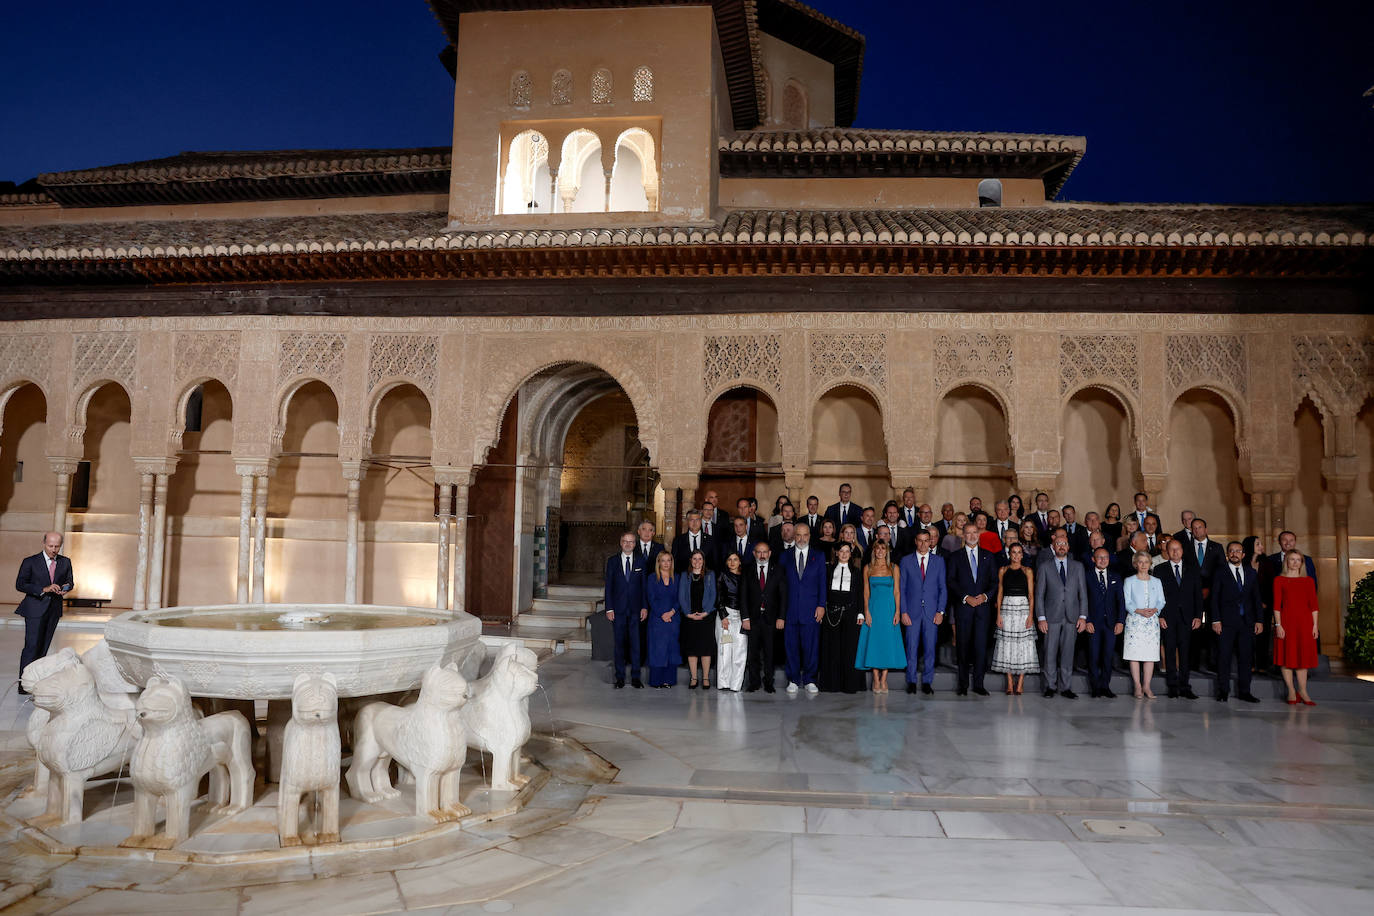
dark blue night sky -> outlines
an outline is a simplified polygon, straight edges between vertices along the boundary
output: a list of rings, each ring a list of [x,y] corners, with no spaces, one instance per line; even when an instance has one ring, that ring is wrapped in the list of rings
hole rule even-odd
[[[1080,2],[897,3],[874,0],[814,0],[815,7],[865,33],[868,43],[856,126],[954,130],[995,130],[1086,134],[1089,150],[1060,199],[1115,201],[1293,202],[1374,201],[1374,99],[1361,96],[1374,82],[1374,2]],[[184,150],[439,146],[450,142],[452,82],[437,60],[444,35],[423,0],[234,2],[10,3],[0,26],[0,76],[5,88],[0,180],[23,181],[39,173],[166,156]]]

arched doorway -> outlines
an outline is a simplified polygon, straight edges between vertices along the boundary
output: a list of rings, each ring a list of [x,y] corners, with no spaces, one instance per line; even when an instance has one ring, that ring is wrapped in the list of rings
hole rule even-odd
[[[0,396],[4,411],[0,415],[0,521],[0,559],[6,569],[17,569],[22,558],[38,552],[42,536],[52,524],[56,480],[46,456],[47,424],[47,404],[42,390],[35,384],[25,383]]]
[[[1168,479],[1160,495],[1158,508],[1163,519],[1177,519],[1181,510],[1190,509],[1208,522],[1209,537],[1221,540],[1245,534],[1245,498],[1241,485],[1238,458],[1238,434],[1234,413],[1226,400],[1212,390],[1193,388],[1181,394],[1172,406],[1169,427]]]
[[[1102,512],[1111,501],[1123,502],[1123,497],[1137,490],[1135,449],[1130,420],[1123,401],[1114,393],[1102,388],[1090,387],[1076,392],[1064,406],[1061,429],[1061,468],[1060,485],[1056,493],[1057,502],[1077,505],[1080,519],[1090,511]]]
[[[240,483],[233,457],[233,402],[228,388],[213,378],[188,389],[180,403],[179,420],[184,426],[178,464],[168,483],[165,605],[230,603],[235,600],[236,582],[237,520],[239,512]]]
[[[985,388],[975,385],[964,385],[950,390],[941,400],[937,410],[935,460],[929,501],[937,508],[944,502],[953,503],[957,511],[966,508],[971,496],[980,496],[986,509],[1011,492],[1013,477],[1012,457],[1007,416],[1000,400]]]
[[[345,517],[347,489],[339,461],[338,401],[333,391],[321,381],[307,381],[294,391],[287,401],[280,456],[268,487],[265,593],[268,602],[335,602],[345,600]]]
[[[709,410],[698,493],[704,495],[709,489],[717,492],[717,507],[734,516],[737,499],[756,496],[762,513],[770,509],[776,493],[785,491],[783,480],[782,450],[776,405],[768,395],[752,387],[737,387],[725,391],[716,398]]]
[[[891,493],[886,443],[881,408],[872,394],[860,386],[843,384],[826,391],[813,406],[807,493],[819,496],[822,508],[836,501],[840,484],[849,483],[853,487],[852,499],[856,504],[880,509]],[[760,498],[760,515],[772,508],[772,499],[766,504]]]
[[[435,559],[431,525],[435,513],[432,462],[431,407],[427,397],[414,385],[404,383],[386,392],[378,401],[373,412],[371,452],[360,491],[360,517],[363,526],[360,595],[363,603],[431,607],[436,601]]]
[[[104,530],[107,516],[138,516],[139,486],[131,455],[131,404],[128,394],[118,383],[105,383],[85,398],[82,463],[72,481],[68,521],[69,533],[64,549],[82,575],[76,590],[82,598],[106,598],[117,608],[132,608],[135,587],[132,571],[137,568],[138,534]]]

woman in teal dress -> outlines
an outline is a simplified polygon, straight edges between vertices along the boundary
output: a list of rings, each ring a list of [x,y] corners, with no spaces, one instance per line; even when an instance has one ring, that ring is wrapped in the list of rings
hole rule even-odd
[[[681,614],[678,583],[672,573],[673,561],[670,551],[663,551],[657,555],[654,572],[645,583],[645,599],[648,610],[647,629],[649,680],[650,687],[667,688],[675,685],[678,668],[681,664],[680,638]]]
[[[866,612],[863,617],[855,668],[873,671],[872,692],[883,694],[888,692],[887,681],[888,669],[904,669],[906,665],[905,650],[900,626],[899,571],[890,561],[890,549],[884,541],[876,541],[873,546],[871,560],[865,572],[864,591]]]

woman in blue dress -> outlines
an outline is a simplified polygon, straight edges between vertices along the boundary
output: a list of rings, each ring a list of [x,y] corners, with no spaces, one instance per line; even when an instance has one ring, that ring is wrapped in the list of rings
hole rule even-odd
[[[900,615],[900,598],[899,571],[890,561],[890,549],[885,541],[876,541],[873,546],[871,559],[864,576],[864,591],[866,612],[863,616],[855,668],[873,670],[872,692],[886,695],[888,669],[904,669],[906,665],[905,649],[899,623]]]
[[[654,571],[645,584],[645,599],[648,610],[647,629],[649,680],[650,687],[667,688],[675,686],[678,667],[682,661],[680,646],[681,609],[678,584],[673,575],[673,560],[669,550],[657,554]]]

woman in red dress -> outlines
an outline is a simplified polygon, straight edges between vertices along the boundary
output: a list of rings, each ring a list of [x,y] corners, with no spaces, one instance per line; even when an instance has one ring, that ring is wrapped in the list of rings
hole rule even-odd
[[[1301,702],[1309,706],[1316,705],[1308,695],[1306,687],[1308,670],[1318,665],[1318,610],[1315,581],[1306,575],[1304,555],[1292,549],[1284,555],[1283,572],[1275,578],[1273,587],[1275,628],[1275,662],[1280,666],[1288,694],[1287,702],[1290,706]],[[1297,679],[1296,693],[1294,685],[1295,670]]]

